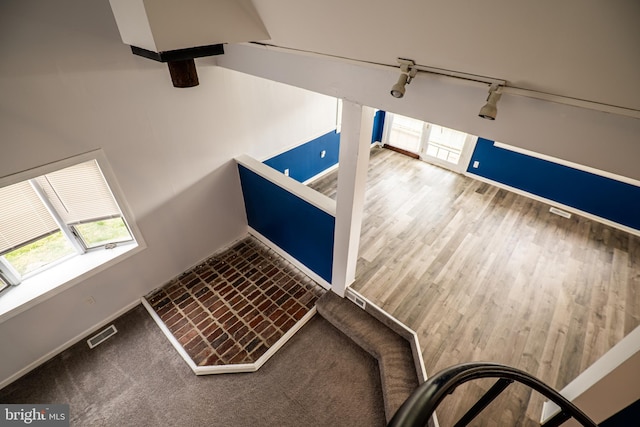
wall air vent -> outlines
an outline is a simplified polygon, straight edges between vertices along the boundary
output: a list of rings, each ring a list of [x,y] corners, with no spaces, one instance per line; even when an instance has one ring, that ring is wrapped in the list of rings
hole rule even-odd
[[[568,219],[571,218],[571,213],[570,213],[554,207],[551,207],[549,210],[550,212],[560,216]]]
[[[88,345],[92,349],[105,341],[109,338],[117,333],[117,330],[113,324],[108,327],[102,331],[87,340]]]

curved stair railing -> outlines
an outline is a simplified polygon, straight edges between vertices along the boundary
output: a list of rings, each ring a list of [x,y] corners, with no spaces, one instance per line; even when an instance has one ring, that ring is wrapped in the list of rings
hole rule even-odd
[[[453,427],[461,427],[467,425],[514,381],[526,385],[540,393],[560,407],[560,411],[544,423],[542,427],[555,427],[572,418],[587,427],[598,427],[595,423],[583,412],[572,403],[549,386],[526,372],[508,366],[491,363],[466,363],[453,366],[442,371],[430,378],[413,392],[398,410],[389,423],[388,427],[410,427],[425,426],[437,407],[447,395],[453,393],[458,386],[469,381],[484,378],[498,378],[496,382],[458,421]]]

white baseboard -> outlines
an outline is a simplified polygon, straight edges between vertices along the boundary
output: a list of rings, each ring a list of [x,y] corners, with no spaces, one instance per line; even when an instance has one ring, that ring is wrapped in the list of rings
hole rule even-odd
[[[475,180],[481,181],[509,191],[549,205],[551,206],[560,208],[569,212],[586,218],[640,237],[640,230],[635,229],[612,221],[564,204],[522,190],[475,174],[467,171],[464,175]]]
[[[262,234],[251,227],[249,227],[249,233],[253,236],[272,249],[282,257],[292,264],[317,283],[326,289],[331,289],[331,284],[289,254]]]
[[[364,301],[366,305],[372,307],[378,313],[386,318],[391,322],[399,327],[404,332],[399,334],[409,341],[414,358],[418,359],[417,373],[420,378],[420,384],[424,383],[428,378],[422,353],[417,333],[403,323],[355,290],[349,287],[346,290],[347,295],[351,294]],[[435,411],[432,416],[435,427],[439,427],[439,422]]]
[[[351,294],[364,301],[365,301],[366,305],[371,307],[378,313],[383,316],[398,327],[403,332],[399,334],[409,341],[412,348],[414,357],[418,358],[418,366],[417,368],[421,383],[427,380],[427,374],[417,333],[390,314],[371,301],[369,300],[360,293],[349,287],[346,291],[347,295]]]
[[[252,363],[224,365],[201,366],[197,366],[178,341],[146,300],[142,298],[142,303],[165,336],[194,373],[196,375],[206,375],[232,373],[240,373],[255,372],[275,354],[284,344],[315,315],[316,311],[315,306],[288,331],[261,356],[256,362]]]
[[[337,163],[328,168],[313,176],[302,182],[304,185],[308,185],[311,183],[324,177],[337,169],[338,169],[339,164]]]
[[[5,387],[62,352],[82,340],[107,324],[113,321],[139,304],[140,304],[140,300],[135,300],[100,322],[51,351],[4,380],[0,382],[0,389]]]
[[[316,313],[316,309],[315,306],[301,319],[275,343],[254,363],[217,366],[198,367],[194,372],[197,375],[205,375],[225,373],[233,373],[254,372],[261,368],[270,358],[292,338],[294,334],[304,326]]]
[[[196,372],[197,366],[190,357],[179,342],[173,335],[155,311],[143,296],[140,301],[162,332],[166,337],[178,353],[185,361],[192,371]]]

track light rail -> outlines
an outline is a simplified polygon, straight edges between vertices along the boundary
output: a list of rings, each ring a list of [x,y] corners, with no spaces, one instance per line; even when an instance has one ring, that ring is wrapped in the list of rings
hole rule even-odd
[[[476,82],[485,83],[489,85],[506,86],[506,81],[499,79],[461,72],[454,71],[432,67],[418,65],[414,65],[418,72],[423,72],[427,73],[440,75],[462,79]]]
[[[414,65],[417,70],[427,73],[466,80],[490,85],[494,83],[498,84],[503,95],[526,97],[571,106],[640,119],[640,110],[620,106],[544,92],[509,85],[508,81],[491,77],[484,76],[420,65]],[[247,44],[255,46],[260,46],[266,49],[271,50],[332,59],[356,65],[388,70],[400,68],[397,66],[367,61],[300,49],[279,46],[261,42],[251,42]]]

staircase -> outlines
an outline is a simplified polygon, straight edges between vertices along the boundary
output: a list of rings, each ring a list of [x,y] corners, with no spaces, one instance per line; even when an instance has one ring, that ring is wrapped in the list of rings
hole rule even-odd
[[[507,366],[490,363],[471,363],[457,365],[439,372],[427,381],[417,340],[414,333],[359,295],[353,293],[358,305],[345,298],[341,298],[332,292],[327,292],[316,301],[316,312],[378,361],[387,425],[397,427],[438,426],[434,413],[438,405],[461,384],[480,378],[498,378],[494,385],[454,426],[459,427],[467,426],[498,396],[512,383],[521,383],[544,395],[559,406],[560,410],[542,425],[546,427],[557,427],[572,418],[583,426],[596,427],[595,423],[579,409],[556,391],[525,372]]]
[[[377,360],[379,366],[385,409],[385,414],[388,422],[405,401],[425,380],[421,361],[414,357],[419,350],[416,343],[409,337],[403,336],[403,327],[395,324],[393,320],[385,317],[378,308],[366,303],[369,313],[345,298],[341,298],[332,292],[327,292],[316,303],[317,312],[334,326]]]
[[[464,427],[473,422],[478,415],[512,383],[517,383],[527,386],[548,398],[559,407],[558,412],[544,422],[540,427],[557,427],[571,419],[584,427],[598,427],[583,411],[555,390],[526,372],[515,368],[495,363],[476,362],[455,365],[437,373],[428,380],[419,386],[403,404],[390,421],[387,427],[417,427],[424,426],[430,420],[433,413],[446,396],[453,393],[459,386],[467,382],[485,378],[498,379],[491,388],[455,423],[453,427]]]

